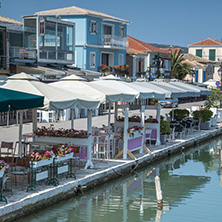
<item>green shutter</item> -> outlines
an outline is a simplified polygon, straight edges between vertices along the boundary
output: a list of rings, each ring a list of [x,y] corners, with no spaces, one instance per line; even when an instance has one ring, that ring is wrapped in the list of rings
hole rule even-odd
[[[214,61],[215,61],[215,49],[209,49],[209,60]]]
[[[196,49],[196,56],[202,57],[202,49]]]

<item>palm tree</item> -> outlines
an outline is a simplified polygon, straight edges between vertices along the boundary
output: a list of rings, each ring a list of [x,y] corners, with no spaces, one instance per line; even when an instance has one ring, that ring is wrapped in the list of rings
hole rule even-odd
[[[172,60],[171,61],[171,67],[172,77],[182,80],[186,75],[190,73],[192,68],[191,65],[182,62],[185,61],[185,60],[181,51],[178,52],[176,49],[171,56]]]

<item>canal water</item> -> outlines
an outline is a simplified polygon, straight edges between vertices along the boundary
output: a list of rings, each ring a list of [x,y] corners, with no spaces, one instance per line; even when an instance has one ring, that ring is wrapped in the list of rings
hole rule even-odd
[[[21,222],[78,222],[109,222],[107,221],[118,222],[124,221],[131,222],[143,221],[184,222],[222,222],[222,185],[221,168],[222,142],[219,138],[208,143],[193,148],[188,151],[175,156],[170,157],[160,163],[150,166],[143,170],[137,171],[128,176],[123,176],[119,179],[101,186],[87,193],[83,196],[79,196],[58,204],[19,220]],[[163,209],[158,211],[157,206],[154,178],[159,174],[163,197]]]

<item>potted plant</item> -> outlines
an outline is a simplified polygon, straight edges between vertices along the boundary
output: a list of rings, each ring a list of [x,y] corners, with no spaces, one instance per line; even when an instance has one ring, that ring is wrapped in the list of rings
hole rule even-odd
[[[210,121],[213,114],[214,113],[210,110],[206,109],[201,109],[203,110],[197,110],[193,112],[193,115],[194,119],[198,119],[200,122],[200,129],[207,130],[209,130],[211,125]]]
[[[145,129],[141,126],[135,126],[133,127],[128,129],[129,136],[131,137],[143,135],[143,129]]]
[[[129,75],[129,65],[125,64],[125,65],[120,66],[120,73],[123,75]]]
[[[75,145],[70,143],[68,144],[67,144],[59,146],[54,146],[51,150],[55,155],[56,158],[55,161],[56,162],[67,160],[73,157],[74,146]]]
[[[36,168],[49,165],[53,163],[53,157],[56,155],[51,151],[46,151],[45,153],[43,152],[44,153],[36,152],[32,152],[27,156],[30,160],[30,165],[32,168]]]
[[[180,121],[188,117],[189,117],[189,111],[185,109],[175,109],[174,112],[174,119],[178,121]],[[171,117],[172,120],[172,109],[169,114]]]
[[[117,65],[116,65],[112,68],[114,68],[115,74],[119,75],[121,72],[121,66]]]
[[[170,123],[167,121],[163,119],[161,119],[160,124],[160,140],[161,144],[165,144],[166,142],[167,133],[168,135],[170,132]]]

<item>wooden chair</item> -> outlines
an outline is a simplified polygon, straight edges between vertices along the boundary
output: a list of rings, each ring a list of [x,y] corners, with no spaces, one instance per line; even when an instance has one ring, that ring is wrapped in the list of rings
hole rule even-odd
[[[15,151],[14,148],[14,144],[15,143],[11,142],[2,141],[1,143],[0,152],[0,156],[14,156],[15,153],[13,152]]]
[[[16,166],[14,167],[13,168],[11,172],[12,176],[14,176],[13,180],[13,182],[15,178],[15,186],[17,186],[17,178],[15,177],[20,176],[23,178],[21,178],[22,190],[24,186],[25,177],[27,174],[29,178],[30,170],[29,159],[27,158],[16,158],[15,160]]]

